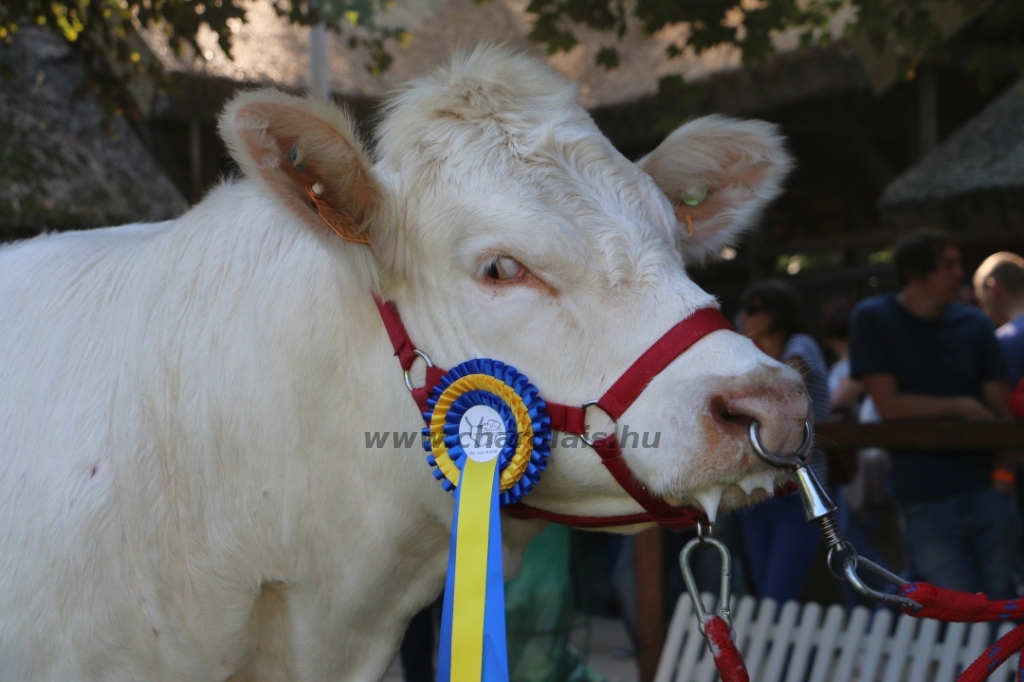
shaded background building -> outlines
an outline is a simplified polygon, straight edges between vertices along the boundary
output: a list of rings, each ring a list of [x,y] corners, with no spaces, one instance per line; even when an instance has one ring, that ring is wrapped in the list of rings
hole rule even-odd
[[[942,227],[958,234],[970,259],[976,259],[998,250],[1024,251],[1024,80],[1012,85],[999,97],[886,187],[879,202],[882,225],[889,231],[900,232],[926,225]]]
[[[965,238],[968,269],[994,248],[1015,248],[1024,232],[1018,193],[1006,185],[1009,176],[1020,177],[1020,125],[1012,117],[1023,108],[1009,81],[982,90],[976,78],[951,65],[933,64],[909,81],[899,80],[893,57],[841,39],[826,48],[798,49],[794,34],[776,36],[778,55],[764,65],[742,67],[738,50],[725,46],[669,60],[664,50],[686,28],[669,26],[649,37],[633,26],[618,44],[620,65],[611,71],[595,65],[595,56],[609,37],[584,27],[576,32],[581,43],[568,52],[547,57],[553,67],[580,83],[580,98],[599,126],[627,158],[637,158],[657,145],[673,127],[691,117],[709,113],[762,118],[780,125],[798,162],[784,195],[770,207],[759,228],[720,262],[693,273],[700,283],[720,296],[730,309],[749,281],[769,276],[789,277],[807,295],[812,313],[830,296],[860,297],[887,286],[887,249],[899,232],[924,223],[945,225]],[[177,55],[158,32],[143,33],[137,41],[144,60],[156,60],[171,77],[167,88],[137,92],[140,121],[104,114],[91,96],[75,97],[82,69],[57,42],[37,31],[24,31],[1,53],[13,76],[0,91],[0,179],[0,231],[7,239],[31,235],[37,228],[66,229],[173,216],[234,170],[216,134],[216,115],[237,90],[271,85],[297,93],[310,89],[316,58],[310,55],[310,29],[290,23],[263,0],[248,4],[247,22],[233,25],[233,61],[222,52],[212,31],[199,36],[200,54]],[[367,50],[349,45],[349,36],[329,32],[322,49],[327,91],[370,128],[376,107],[389,90],[447,60],[453,51],[477,41],[503,42],[517,49],[540,52],[527,38],[532,25],[524,0],[407,0],[382,14],[382,23],[406,27],[409,39],[391,47],[392,63],[382,74],[372,75]],[[977,29],[968,15],[943,20],[951,43]],[[838,39],[848,16],[837,16],[830,29]],[[979,113],[1005,92],[990,112]],[[17,121],[35,121],[44,131]],[[952,134],[980,114],[962,133]]]

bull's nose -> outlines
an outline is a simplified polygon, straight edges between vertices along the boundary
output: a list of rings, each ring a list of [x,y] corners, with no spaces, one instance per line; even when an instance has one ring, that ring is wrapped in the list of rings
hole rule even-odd
[[[803,439],[805,425],[811,414],[810,403],[805,387],[801,381],[778,377],[774,381],[715,393],[709,400],[709,413],[718,428],[734,438],[748,440],[751,422],[756,420],[761,426],[762,443],[774,452],[790,452],[799,447]]]

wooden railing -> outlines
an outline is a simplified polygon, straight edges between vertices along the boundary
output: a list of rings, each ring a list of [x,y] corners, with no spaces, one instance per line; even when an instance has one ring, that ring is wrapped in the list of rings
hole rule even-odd
[[[823,449],[854,449],[865,448],[949,450],[965,449],[1024,450],[1024,422],[976,422],[970,423],[950,421],[917,420],[911,421],[870,424],[844,423],[826,423],[816,427],[816,443]],[[664,612],[663,538],[661,529],[651,529],[637,536],[636,559],[638,640],[638,658],[641,682],[651,682],[654,678],[664,641],[666,616]]]
[[[868,424],[846,423],[826,423],[816,427],[816,442],[822,449],[878,447],[889,449],[941,449],[946,450],[967,449],[1024,450],[1024,422],[960,422],[948,421],[917,420],[913,421]]]

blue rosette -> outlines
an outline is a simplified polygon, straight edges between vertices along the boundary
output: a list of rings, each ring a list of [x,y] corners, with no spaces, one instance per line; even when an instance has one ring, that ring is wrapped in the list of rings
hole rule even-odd
[[[467,455],[460,437],[460,427],[467,410],[478,405],[488,406],[498,414],[505,434],[493,444],[501,449],[498,456],[500,502],[502,506],[517,503],[536,485],[550,455],[551,425],[545,403],[527,377],[511,366],[492,359],[476,359],[462,363],[448,371],[436,386],[427,402],[429,410],[423,414],[426,425],[423,430],[424,448],[429,454],[426,461],[434,468],[432,473],[446,491],[455,492]]]

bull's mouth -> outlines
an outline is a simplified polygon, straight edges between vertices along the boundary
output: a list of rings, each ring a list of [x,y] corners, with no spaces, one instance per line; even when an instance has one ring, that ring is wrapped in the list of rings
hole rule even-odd
[[[814,444],[814,432],[809,420],[804,422],[802,442],[793,452],[775,453],[767,449],[761,439],[759,422],[755,419],[735,420],[716,411],[716,418],[720,420],[745,422],[752,450],[761,462],[770,465],[771,469],[757,468],[737,481],[724,484],[712,484],[704,486],[698,491],[682,496],[676,500],[668,499],[672,504],[687,504],[692,507],[702,508],[711,523],[715,522],[718,512],[748,506],[764,500],[773,495],[777,484],[786,477],[786,471],[800,468],[805,466]]]
[[[785,478],[785,473],[764,469],[759,469],[745,475],[740,481],[708,485],[699,490],[676,496],[667,496],[666,501],[675,506],[686,506],[703,510],[711,523],[715,522],[719,513],[747,507],[761,502],[773,496],[776,488]]]

